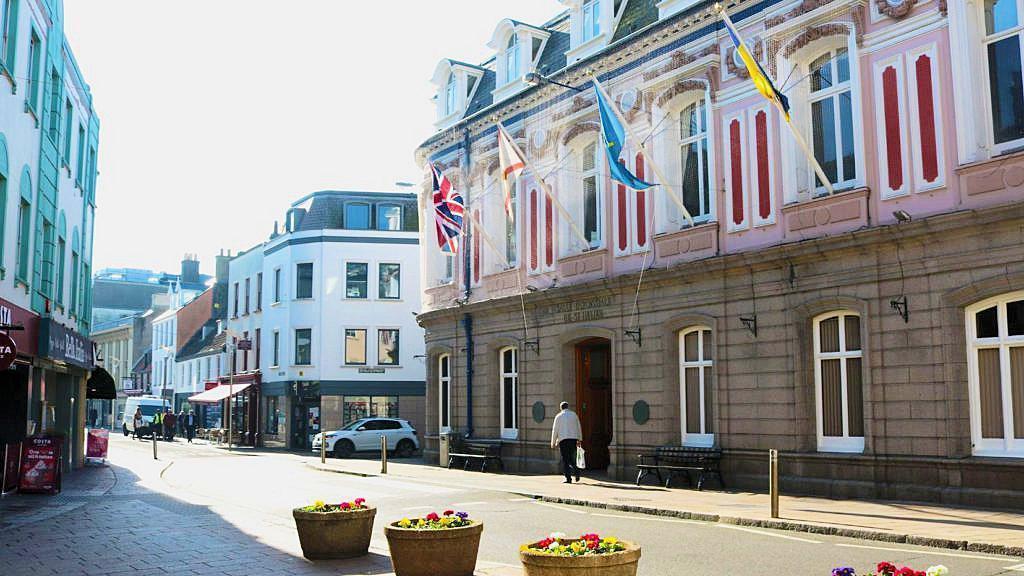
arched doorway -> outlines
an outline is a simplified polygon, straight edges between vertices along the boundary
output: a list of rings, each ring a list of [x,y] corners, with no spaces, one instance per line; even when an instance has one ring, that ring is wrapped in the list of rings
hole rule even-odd
[[[613,434],[612,402],[611,341],[604,338],[592,338],[580,342],[575,346],[576,358],[576,406],[580,419],[583,435],[583,447],[586,452],[587,470],[606,470],[610,464],[609,447]]]

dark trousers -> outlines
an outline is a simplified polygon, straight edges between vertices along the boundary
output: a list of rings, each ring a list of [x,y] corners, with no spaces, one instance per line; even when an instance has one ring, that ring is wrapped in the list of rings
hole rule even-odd
[[[576,455],[577,439],[562,439],[559,443],[564,475],[567,480],[571,480],[571,476],[580,476],[580,471],[576,464]]]
[[[191,443],[194,437],[195,433],[195,427],[193,426],[186,426],[187,440],[190,444]]]

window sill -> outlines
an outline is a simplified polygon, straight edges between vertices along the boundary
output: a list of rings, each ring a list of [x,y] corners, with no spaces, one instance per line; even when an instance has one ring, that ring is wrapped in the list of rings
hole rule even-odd
[[[500,435],[503,440],[518,440],[518,429],[502,429]]]
[[[16,289],[20,286],[23,287],[26,294],[30,293],[30,286],[27,281],[20,277],[16,277],[14,283]]]
[[[36,128],[39,128],[39,118],[37,113],[34,108],[29,101],[25,100],[24,111],[31,115],[34,120]]]
[[[11,94],[16,94],[17,90],[17,83],[13,76],[4,63],[0,62],[0,75],[7,79],[11,86]]]
[[[296,302],[310,302],[314,301],[314,297],[309,297],[307,298],[294,298],[293,301]]]
[[[304,369],[312,368],[315,366],[311,364],[294,364],[289,366],[289,368],[293,368]]]

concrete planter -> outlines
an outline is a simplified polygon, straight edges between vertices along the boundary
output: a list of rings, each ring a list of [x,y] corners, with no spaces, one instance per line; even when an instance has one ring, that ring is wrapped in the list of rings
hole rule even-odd
[[[308,512],[293,508],[293,515],[304,556],[311,560],[345,559],[366,555],[370,542],[376,508],[368,507],[364,509],[346,512]]]
[[[520,558],[524,568],[526,576],[636,576],[641,552],[641,547],[635,544],[623,541],[626,550],[609,554],[571,557],[550,555],[539,552],[524,550],[520,551]]]
[[[479,522],[475,522],[469,526],[435,530],[421,530],[401,528],[392,523],[384,527],[396,576],[472,576],[474,572],[483,524]]]

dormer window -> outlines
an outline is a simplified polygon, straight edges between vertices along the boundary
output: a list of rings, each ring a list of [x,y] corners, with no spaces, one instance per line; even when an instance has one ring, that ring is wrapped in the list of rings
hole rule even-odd
[[[444,113],[446,116],[454,113],[457,109],[457,98],[458,94],[457,89],[457,79],[455,74],[450,74],[446,84],[445,95],[445,104]]]
[[[513,32],[509,38],[505,52],[505,83],[513,81],[520,77],[520,56],[518,35]]]
[[[582,9],[583,19],[582,37],[584,42],[591,40],[600,34],[601,25],[600,18],[600,0],[588,0],[584,2]]]

